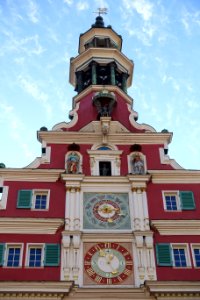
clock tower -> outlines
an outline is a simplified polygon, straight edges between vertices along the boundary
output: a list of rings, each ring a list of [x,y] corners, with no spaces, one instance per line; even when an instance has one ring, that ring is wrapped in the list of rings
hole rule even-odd
[[[150,126],[136,124],[137,114],[132,108],[133,100],[127,93],[127,89],[132,83],[134,63],[122,53],[122,38],[109,26],[105,27],[103,18],[99,15],[89,30],[80,35],[78,51],[78,55],[70,60],[70,82],[74,87],[77,94],[73,100],[73,108],[70,114],[71,123],[62,123],[55,126],[53,130],[67,131],[71,136],[71,144],[68,148],[65,161],[67,162],[66,172],[61,176],[66,188],[65,229],[62,234],[62,269],[61,276],[62,280],[75,280],[76,284],[83,287],[101,287],[116,286],[139,287],[146,280],[156,280],[155,263],[153,245],[153,234],[149,226],[149,219],[146,190],[150,177],[147,171],[146,157],[142,150],[141,141],[141,132],[153,132]],[[69,169],[73,160],[75,169]]]
[[[177,162],[168,156],[168,146],[173,135],[165,129],[159,132],[149,125],[137,123],[138,116],[133,107],[133,99],[127,94],[132,82],[134,63],[122,53],[122,38],[109,26],[105,26],[100,12],[95,22],[88,31],[80,35],[78,50],[78,55],[70,60],[70,81],[76,92],[69,115],[70,121],[58,123],[50,130],[42,126],[37,133],[38,140],[42,145],[42,154],[25,168],[6,168],[4,164],[0,163],[0,299],[10,300],[19,299],[100,300],[127,299],[156,300],[200,299],[199,269],[200,265],[200,171],[183,169]]]

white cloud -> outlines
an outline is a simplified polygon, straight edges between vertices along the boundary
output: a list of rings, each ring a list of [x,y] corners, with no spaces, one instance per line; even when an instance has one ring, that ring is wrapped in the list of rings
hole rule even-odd
[[[123,4],[126,9],[130,11],[130,10],[134,10],[142,17],[144,21],[149,21],[151,18],[153,14],[153,4],[146,0],[123,0]]]
[[[200,10],[196,11],[190,11],[184,7],[183,11],[182,9],[182,14],[181,21],[186,32],[186,33],[190,35],[197,25],[199,28],[200,24]]]
[[[39,11],[38,7],[36,3],[32,1],[29,1],[29,5],[28,10],[29,8],[27,15],[28,13],[28,16],[31,21],[31,22],[36,23],[40,22],[39,21]]]
[[[73,4],[73,0],[64,0],[63,2],[70,6]]]
[[[13,33],[14,32],[5,31],[3,32],[6,37],[5,39],[5,43],[3,44],[2,45],[0,49],[0,56],[7,55],[8,55],[8,52],[13,52],[22,54],[22,52],[26,53],[28,56],[35,55],[39,55],[43,53],[43,52],[47,50],[40,44],[39,40],[39,36],[36,34],[37,35],[21,38],[21,39],[16,37]]]
[[[37,83],[30,79],[31,78],[27,78],[20,76],[19,75],[18,80],[20,85],[23,90],[29,94],[36,100],[40,103],[41,103],[45,110],[48,117],[51,118],[52,114],[52,108],[50,104],[48,102],[48,95],[41,91]]]
[[[89,7],[89,5],[87,1],[79,1],[76,6],[78,10],[82,11],[83,10],[87,10]]]

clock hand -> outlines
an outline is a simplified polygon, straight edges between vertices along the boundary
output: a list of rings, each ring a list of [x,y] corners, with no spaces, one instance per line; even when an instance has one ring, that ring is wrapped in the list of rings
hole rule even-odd
[[[106,260],[107,264],[109,264],[112,270],[111,273],[113,274],[117,274],[118,272],[118,270],[113,268],[111,262],[112,261],[114,257],[113,253],[108,254],[106,256]]]

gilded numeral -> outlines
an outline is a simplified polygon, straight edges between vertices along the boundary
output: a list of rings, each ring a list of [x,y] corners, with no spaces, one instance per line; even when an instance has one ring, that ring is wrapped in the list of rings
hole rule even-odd
[[[123,256],[125,256],[129,255],[129,252],[125,252],[121,254],[123,254]]]
[[[91,265],[91,262],[90,261],[86,261],[85,260],[84,265],[89,266],[87,265]]]
[[[111,285],[112,283],[112,279],[111,278],[107,278],[107,284]]]
[[[126,261],[126,265],[128,266],[132,266],[133,265],[132,261]]]
[[[121,282],[124,280],[119,276],[118,275],[117,279],[120,283]]]
[[[109,242],[105,243],[105,248],[111,248],[111,244],[112,243]]]
[[[102,277],[98,275],[95,277],[95,281],[99,283],[101,282],[102,278]]]
[[[90,275],[88,276],[91,276],[95,274],[94,270],[92,268],[88,268],[87,270],[86,268],[86,272]]]
[[[127,269],[125,269],[123,273],[126,275],[129,275],[133,272],[131,270]]]

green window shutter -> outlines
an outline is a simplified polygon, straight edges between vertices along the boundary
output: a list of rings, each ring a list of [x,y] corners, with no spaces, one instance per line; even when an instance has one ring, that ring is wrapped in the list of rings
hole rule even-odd
[[[46,244],[45,246],[45,250],[44,265],[47,266],[58,266],[60,261],[60,245],[58,244]]]
[[[2,244],[1,242],[0,247],[0,266],[3,266],[4,258],[4,256],[5,244]]]
[[[17,207],[18,208],[31,208],[32,191],[33,190],[21,190],[18,192]]]
[[[157,265],[162,266],[172,266],[172,264],[171,249],[170,244],[163,243],[161,244],[156,244],[156,251]]]
[[[194,196],[192,191],[180,191],[179,193],[181,204],[182,211],[183,210],[193,210],[195,209],[195,205]]]

